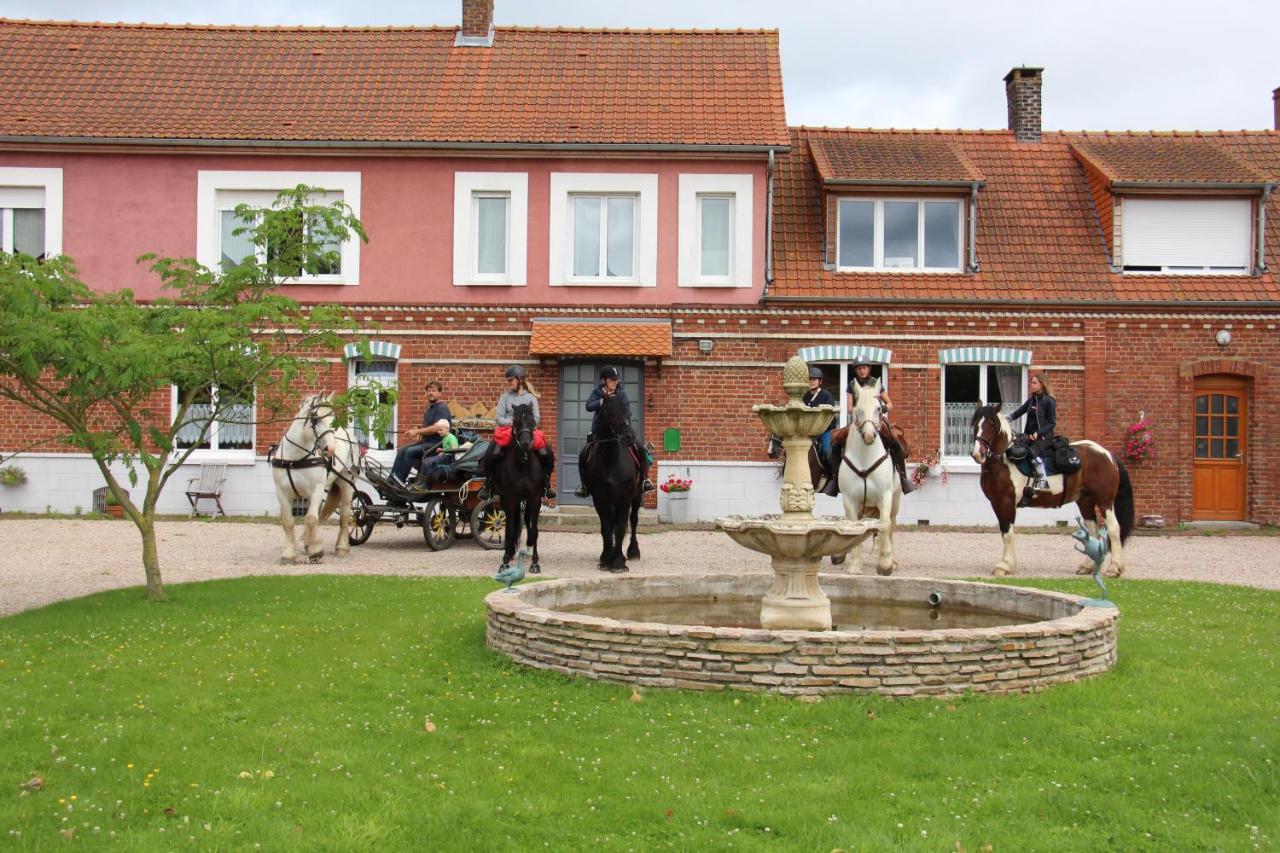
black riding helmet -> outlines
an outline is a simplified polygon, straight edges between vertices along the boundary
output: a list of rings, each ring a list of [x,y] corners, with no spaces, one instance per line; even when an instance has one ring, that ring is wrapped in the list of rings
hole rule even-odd
[[[616,367],[610,365],[602,368],[600,372],[600,379],[611,379],[620,380],[620,373]]]
[[[823,379],[823,373],[820,367],[812,366],[808,370],[808,375],[809,379]]]
[[[506,378],[510,379],[514,378],[522,380],[527,376],[525,368],[523,366],[516,364],[508,367],[505,374]]]

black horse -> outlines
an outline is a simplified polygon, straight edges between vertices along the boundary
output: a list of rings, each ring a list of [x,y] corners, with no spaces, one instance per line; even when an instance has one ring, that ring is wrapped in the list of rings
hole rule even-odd
[[[502,454],[496,466],[495,487],[506,515],[505,544],[501,569],[508,568],[518,546],[522,527],[527,530],[527,541],[532,557],[529,573],[537,574],[541,572],[537,547],[538,533],[538,521],[544,489],[544,471],[540,454],[533,449],[535,423],[532,405],[517,405],[513,407],[512,441]]]
[[[600,432],[588,449],[585,469],[585,480],[600,522],[603,545],[598,567],[606,572],[627,572],[626,558],[637,559],[640,553],[636,532],[639,511],[643,498],[642,484],[645,472],[633,455],[634,435],[630,422],[629,406],[620,397],[604,396]],[[624,558],[622,542],[627,530],[628,514],[632,536]]]

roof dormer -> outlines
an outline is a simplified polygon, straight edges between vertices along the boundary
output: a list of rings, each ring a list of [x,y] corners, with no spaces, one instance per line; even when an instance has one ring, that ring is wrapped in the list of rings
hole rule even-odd
[[[1081,138],[1072,144],[1072,152],[1083,167],[1114,268],[1125,273],[1235,275],[1257,274],[1265,270],[1262,211],[1272,186],[1257,170],[1208,137],[1152,134]]]

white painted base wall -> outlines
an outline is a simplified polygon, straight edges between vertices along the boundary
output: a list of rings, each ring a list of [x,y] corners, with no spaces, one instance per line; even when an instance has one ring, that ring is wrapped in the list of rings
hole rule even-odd
[[[778,498],[781,481],[776,463],[683,462],[678,464],[659,462],[659,485],[672,475],[695,481],[689,496],[689,521],[710,521],[730,514],[749,515],[776,514],[780,512]],[[948,484],[943,486],[939,478],[929,478],[919,489],[903,498],[899,514],[899,523],[912,524],[925,521],[932,525],[996,525],[995,516],[980,488],[977,467],[970,470],[951,471]],[[1062,520],[1074,520],[1079,513],[1074,504],[1070,503],[1056,510],[1020,509],[1015,523],[1019,526],[1051,526]],[[843,515],[843,505],[841,499],[818,495],[816,515]],[[665,517],[665,495],[659,490],[659,516]]]

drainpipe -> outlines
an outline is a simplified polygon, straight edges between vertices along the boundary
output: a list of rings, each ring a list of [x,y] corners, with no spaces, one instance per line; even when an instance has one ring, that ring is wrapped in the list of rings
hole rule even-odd
[[[767,295],[769,287],[774,282],[772,240],[773,185],[775,169],[775,150],[771,147],[768,152],[767,172],[766,211],[766,265],[764,285],[761,297],[762,302]]]
[[[979,271],[976,249],[976,223],[978,200],[978,192],[979,184],[975,181],[971,186],[971,195],[969,215],[969,256],[968,263],[969,271],[975,273]]]
[[[1264,247],[1264,239],[1266,223],[1266,206],[1274,185],[1269,183],[1263,187],[1256,217],[1256,230],[1255,247],[1256,253],[1255,276],[1265,273],[1267,269]]]

